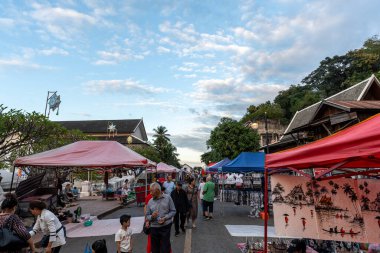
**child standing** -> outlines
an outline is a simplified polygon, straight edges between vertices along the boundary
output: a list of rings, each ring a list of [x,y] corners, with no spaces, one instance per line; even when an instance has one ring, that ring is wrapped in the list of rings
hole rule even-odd
[[[122,215],[120,218],[121,227],[115,235],[115,241],[117,245],[117,253],[131,253],[132,251],[132,231],[130,227],[130,222],[131,216],[129,215]]]

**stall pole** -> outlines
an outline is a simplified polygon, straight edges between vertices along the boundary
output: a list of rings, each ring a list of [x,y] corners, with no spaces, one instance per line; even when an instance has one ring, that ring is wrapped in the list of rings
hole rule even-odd
[[[269,214],[268,211],[268,172],[267,168],[264,167],[264,253],[267,253],[268,251],[268,237],[267,235]],[[265,114],[265,122],[266,142],[266,154],[269,154],[269,147],[268,132],[267,113],[266,111]]]
[[[224,189],[224,175],[222,170],[222,193],[220,197],[222,206],[222,216],[224,216],[224,206],[223,199],[224,201],[223,196],[224,192],[225,194]]]
[[[11,193],[12,191],[14,177],[15,171],[15,166],[13,166],[13,171],[12,175],[11,184],[9,192]]]
[[[267,169],[263,169],[265,170],[264,173],[264,252],[267,253],[267,247],[268,239],[267,235],[268,225],[268,220],[269,216],[268,211],[268,174]]]

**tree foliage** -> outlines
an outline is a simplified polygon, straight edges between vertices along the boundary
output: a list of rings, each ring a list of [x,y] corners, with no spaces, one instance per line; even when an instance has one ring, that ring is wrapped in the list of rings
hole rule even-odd
[[[156,149],[157,149],[159,156],[160,161],[164,162],[167,164],[172,165],[178,167],[180,167],[178,156],[177,149],[171,142],[169,136],[167,128],[164,126],[158,126],[157,128],[152,130],[156,133],[152,136],[155,138],[153,144]]]
[[[246,114],[242,117],[241,122],[244,123],[248,121],[252,121],[260,120],[265,118],[265,113],[267,113],[267,118],[270,119],[284,119],[284,111],[278,104],[268,101],[265,103],[261,104],[257,106],[252,105],[247,108],[247,110]]]
[[[83,133],[77,130],[68,130],[56,123],[50,121],[43,115],[34,112],[30,113],[19,110],[11,109],[8,110],[5,106],[0,105],[0,159],[1,167],[9,167],[17,157],[28,155],[52,149],[80,140],[89,139]]]
[[[158,151],[155,147],[149,146],[144,147],[138,146],[132,146],[131,149],[132,149],[136,152],[150,160],[156,162],[156,163],[160,162],[160,155]]]
[[[213,162],[220,160],[226,157],[230,159],[236,158],[241,152],[248,151],[256,151],[260,147],[259,142],[259,137],[256,131],[246,127],[240,122],[229,118],[222,118],[217,127],[211,132],[209,140],[207,140],[207,147],[212,150],[206,153],[201,156],[201,160],[206,163]]]

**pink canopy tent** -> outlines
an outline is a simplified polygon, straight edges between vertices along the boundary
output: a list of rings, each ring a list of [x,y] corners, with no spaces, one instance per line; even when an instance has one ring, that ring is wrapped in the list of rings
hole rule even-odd
[[[115,141],[80,141],[55,149],[28,156],[17,158],[14,164],[15,167],[42,167],[54,169],[61,167],[86,168],[102,168],[100,169],[117,168],[150,167],[155,167],[156,164],[143,156]]]
[[[380,123],[380,114],[378,114],[364,121],[325,138],[299,147],[272,154],[266,155],[265,172],[265,189],[264,193],[265,207],[265,213],[267,213],[268,190],[267,185],[268,169],[270,174],[283,171],[283,169],[289,169],[311,179],[312,177],[301,170],[312,168],[326,168],[325,171],[314,177],[314,179],[327,180],[342,177],[347,177],[357,175],[371,175],[378,176],[380,172],[380,133],[379,129]],[[267,233],[267,219],[265,219],[264,245],[266,253]],[[333,171],[340,171],[340,173],[334,175],[328,176]]]
[[[163,162],[161,162],[157,164],[156,169],[149,169],[148,172],[167,173],[173,173],[177,172],[177,169],[173,166],[167,164]]]
[[[115,141],[80,141],[55,149],[28,156],[17,158],[14,164],[15,167],[30,167],[34,166],[45,167],[71,167],[94,168],[134,167],[154,167],[155,163],[132,150]]]

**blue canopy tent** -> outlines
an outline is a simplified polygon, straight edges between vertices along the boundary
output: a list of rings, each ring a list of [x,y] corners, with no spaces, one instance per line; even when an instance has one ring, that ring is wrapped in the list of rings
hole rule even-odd
[[[218,171],[222,173],[223,176],[223,173],[250,173],[255,172],[257,173],[264,172],[265,164],[265,153],[263,152],[242,152],[242,153],[229,163],[223,166],[221,170]],[[224,214],[224,206],[222,203],[222,207],[221,210],[223,216]],[[224,184],[223,182],[222,188],[224,191]]]
[[[263,152],[242,152],[241,154],[229,163],[223,166],[221,172],[226,173],[238,173],[259,172],[264,172],[265,160],[265,153]]]
[[[212,172],[216,172],[221,171],[222,167],[226,165],[231,162],[231,160],[227,158],[224,158],[224,159],[209,167],[208,170],[208,171]]]

